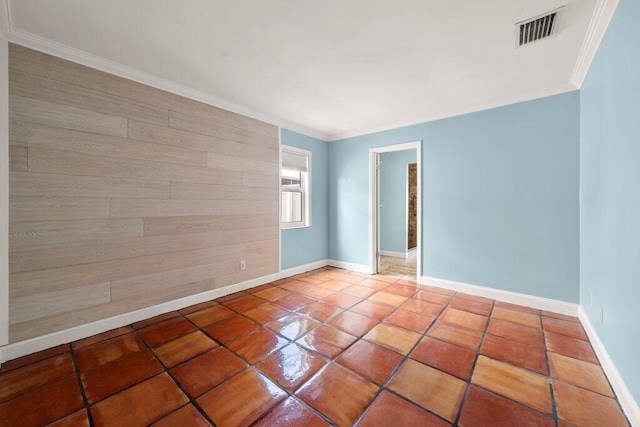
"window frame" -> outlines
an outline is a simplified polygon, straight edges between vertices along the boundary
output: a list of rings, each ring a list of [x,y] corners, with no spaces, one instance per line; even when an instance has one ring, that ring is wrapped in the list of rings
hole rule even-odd
[[[283,144],[280,145],[280,151],[279,184],[279,217],[280,229],[291,229],[306,228],[312,226],[312,217],[311,213],[312,207],[311,186],[312,180],[312,153],[311,151]],[[283,152],[288,152],[296,155],[305,156],[307,159],[307,172],[301,172],[301,185],[299,190],[294,188],[288,187],[282,185],[283,173]],[[283,205],[282,207],[283,192],[302,192],[302,221],[286,223],[282,221]]]

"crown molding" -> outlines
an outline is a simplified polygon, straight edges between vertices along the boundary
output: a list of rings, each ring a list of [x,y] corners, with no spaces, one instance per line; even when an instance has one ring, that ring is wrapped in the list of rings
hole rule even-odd
[[[550,96],[578,90],[578,87],[571,83],[567,83],[557,86],[528,91],[517,94],[456,106],[436,112],[435,113],[405,121],[390,122],[385,124],[342,133],[333,134],[329,136],[329,142],[333,142],[344,139],[371,134],[424,123],[481,111]]]
[[[602,40],[619,4],[619,0],[598,0],[590,22],[571,77],[571,81],[578,89],[582,86],[592,62],[597,52]]]
[[[328,142],[328,135],[313,129],[271,116],[214,96],[206,93],[115,62],[88,53],[16,28],[13,25],[11,0],[4,0],[0,6],[0,35],[10,42],[102,71],[149,86],[246,116]]]

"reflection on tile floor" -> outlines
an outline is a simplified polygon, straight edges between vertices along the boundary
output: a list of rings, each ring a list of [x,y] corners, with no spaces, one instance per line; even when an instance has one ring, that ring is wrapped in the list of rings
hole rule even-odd
[[[238,425],[325,425],[546,426],[629,426],[578,319],[427,286],[421,286],[403,276],[382,275],[372,276],[326,267],[160,316],[8,362],[0,368],[0,424],[15,426],[46,425],[64,426],[153,425],[167,426]]]

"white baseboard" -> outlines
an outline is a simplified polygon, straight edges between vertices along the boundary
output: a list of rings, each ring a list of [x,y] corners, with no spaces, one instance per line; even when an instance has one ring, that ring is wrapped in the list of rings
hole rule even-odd
[[[477,296],[485,297],[500,301],[526,306],[534,308],[572,316],[578,316],[579,309],[579,305],[562,301],[513,292],[492,288],[462,283],[448,280],[422,276],[420,280],[420,284],[438,287],[461,292]]]
[[[323,267],[330,263],[327,259],[280,271],[269,275],[178,299],[85,324],[0,347],[0,363],[63,344],[71,342],[162,314],[180,309],[264,284],[308,271]]]
[[[632,426],[640,426],[640,408],[625,383],[594,328],[584,310],[580,306],[579,311],[579,318],[592,345],[596,353],[602,367],[614,390],[622,408],[630,422]]]
[[[400,258],[404,259],[408,258],[409,254],[409,253],[402,252],[386,251],[380,250],[380,255],[392,257],[396,258]]]
[[[367,265],[358,264],[341,261],[335,260],[328,260],[328,265],[335,267],[344,269],[356,272],[365,273],[370,273],[370,267]]]

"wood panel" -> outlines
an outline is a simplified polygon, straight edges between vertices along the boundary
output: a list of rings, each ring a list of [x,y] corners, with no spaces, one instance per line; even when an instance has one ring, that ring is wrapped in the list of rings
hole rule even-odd
[[[127,137],[127,120],[123,118],[94,112],[60,104],[25,97],[10,95],[9,100],[9,107],[11,119],[48,125],[63,128],[98,133],[107,135]]]
[[[26,122],[12,121],[10,125],[13,142],[29,147],[33,147],[88,154],[93,155],[102,155],[128,159],[135,159],[148,160],[171,163],[181,165],[207,167],[208,160],[207,151],[188,149],[149,142],[137,142],[132,144],[130,139],[40,125]]]
[[[170,197],[170,181],[141,180],[121,178],[97,177],[61,174],[48,174],[12,172],[10,176],[11,186],[10,191],[12,196],[23,197],[65,198],[74,197],[116,198],[161,199]]]
[[[10,252],[10,341],[15,342],[268,274],[278,271],[278,194],[279,130],[276,126],[21,47],[10,45]],[[246,260],[247,269],[239,271],[239,261]]]

